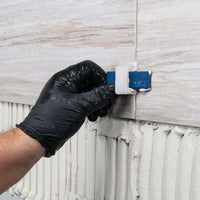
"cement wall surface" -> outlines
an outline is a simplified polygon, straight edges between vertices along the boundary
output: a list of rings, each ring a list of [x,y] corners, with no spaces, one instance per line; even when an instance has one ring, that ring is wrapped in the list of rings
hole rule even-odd
[[[0,196],[0,200],[23,200],[18,196],[13,196],[7,192],[6,192],[1,195]]]
[[[200,193],[199,189],[200,185],[200,129],[189,127],[158,123],[111,118],[106,117],[94,123],[86,121],[78,133],[68,141],[60,151],[53,157],[49,159],[44,158],[39,161],[24,178],[11,188],[9,189],[9,193],[22,196],[22,198],[34,200],[42,199],[49,200],[120,200],[148,200],[152,199],[157,200],[200,200]],[[30,109],[28,105],[0,102],[0,132],[3,132],[11,128],[24,119]]]

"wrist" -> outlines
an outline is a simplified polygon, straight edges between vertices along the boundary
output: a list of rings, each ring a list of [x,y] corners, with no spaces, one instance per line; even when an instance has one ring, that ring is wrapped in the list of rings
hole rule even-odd
[[[45,155],[45,149],[38,141],[27,134],[22,130],[19,128],[14,128],[12,130],[17,138],[19,139],[17,139],[19,142],[19,146],[17,147],[22,148],[20,145],[20,144],[23,145],[24,151],[24,158],[28,161],[33,161],[33,163],[36,159],[36,161]]]

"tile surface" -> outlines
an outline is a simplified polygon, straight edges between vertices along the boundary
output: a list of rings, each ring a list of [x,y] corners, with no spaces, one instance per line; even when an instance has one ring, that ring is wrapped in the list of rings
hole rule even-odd
[[[199,26],[200,22],[200,2],[194,0],[190,1],[184,0],[168,0],[164,1],[154,0],[140,0],[138,6],[138,51],[137,55],[138,59],[138,70],[150,70],[153,72],[152,81],[152,90],[148,93],[145,94],[141,93],[137,95],[136,112],[136,118],[138,119],[163,122],[193,126],[200,126],[200,58],[199,54],[200,48],[200,30]]]

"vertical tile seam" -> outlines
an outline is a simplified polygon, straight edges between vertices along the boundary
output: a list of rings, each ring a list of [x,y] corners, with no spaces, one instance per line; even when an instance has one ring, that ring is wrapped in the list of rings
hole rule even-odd
[[[135,31],[134,29],[135,33],[135,41],[134,56],[134,64],[137,70],[138,64],[137,50],[138,46],[138,0],[135,0]]]
[[[138,57],[137,53],[138,45],[138,0],[135,0],[135,31],[134,29],[135,33],[135,40],[134,55],[134,64],[136,68],[137,71],[138,69]],[[137,104],[137,93],[134,97],[134,118],[137,119],[137,106],[136,108]]]

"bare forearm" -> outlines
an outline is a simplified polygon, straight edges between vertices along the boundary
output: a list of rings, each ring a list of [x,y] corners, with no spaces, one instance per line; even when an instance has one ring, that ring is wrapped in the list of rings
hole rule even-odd
[[[17,128],[16,128],[0,135],[0,194],[10,187],[22,178],[32,167],[45,153],[45,149],[35,140],[24,133],[24,132]]]

